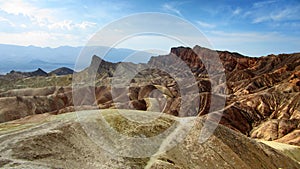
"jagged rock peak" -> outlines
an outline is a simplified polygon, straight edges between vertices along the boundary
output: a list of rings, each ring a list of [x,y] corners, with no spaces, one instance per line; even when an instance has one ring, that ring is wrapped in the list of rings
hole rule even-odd
[[[60,68],[59,68],[50,72],[49,75],[59,75],[57,76],[63,75],[67,75],[75,73],[73,72],[75,71],[71,69],[66,67],[62,67]]]
[[[9,73],[6,75],[20,75],[25,77],[40,76],[48,76],[48,75],[45,71],[40,68],[37,69],[37,70],[30,72],[25,72],[17,71],[13,70]]]

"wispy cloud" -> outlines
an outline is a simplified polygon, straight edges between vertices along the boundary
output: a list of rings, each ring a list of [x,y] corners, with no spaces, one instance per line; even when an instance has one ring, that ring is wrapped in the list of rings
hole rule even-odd
[[[293,4],[291,3],[285,3],[283,4],[278,1],[272,0],[268,1],[264,1],[255,3],[252,6],[252,8],[244,13],[244,17],[248,17],[248,18],[252,19],[252,23],[276,22],[282,22],[300,20],[300,16],[299,14],[300,8],[300,4],[298,3]],[[280,5],[280,8],[277,6]]]
[[[65,21],[56,22],[48,25],[48,28],[51,30],[55,29],[68,30],[79,29],[84,30],[88,28],[93,27],[97,25],[97,23],[93,22],[84,21],[80,23],[73,23],[73,21],[71,20],[63,20]]]
[[[261,23],[265,21],[267,21],[271,19],[269,16],[257,16],[259,17],[255,17],[252,21],[252,23]]]
[[[269,13],[261,13],[260,15],[254,14],[255,15],[253,19],[252,23],[261,23],[267,21],[283,21],[296,20],[300,20],[300,14],[299,16],[300,6],[295,6],[297,7],[288,7],[284,9],[273,11]]]
[[[299,20],[300,18],[299,11],[300,13],[300,5],[296,6],[290,7],[287,7],[283,10],[278,11],[275,13],[271,13],[270,17],[273,18],[271,19],[277,21],[282,20]]]
[[[224,37],[227,41],[227,38],[238,38],[245,39],[247,41],[251,40],[250,41],[254,40],[255,41],[261,39],[265,39],[270,37],[274,37],[279,34],[275,32],[266,33],[252,32],[234,32],[216,31],[209,31],[210,34],[213,35],[221,37]]]
[[[176,6],[181,5],[178,3],[173,2],[171,3],[166,3],[162,5],[163,10],[167,11],[168,12],[174,13],[182,17],[183,16],[181,12]]]
[[[239,15],[241,12],[242,11],[241,8],[237,8],[231,13],[234,15]]]
[[[84,21],[78,24],[74,24],[76,25],[74,26],[84,30],[85,29],[90,28],[88,27],[93,27],[97,25],[98,24],[94,22]]]
[[[216,25],[201,21],[197,20],[199,21],[196,21],[196,22],[200,27],[207,28],[215,28],[216,26]]]
[[[268,1],[255,2],[253,5],[253,7],[257,8],[264,7],[265,6],[276,2],[276,0],[266,0]]]
[[[16,25],[8,19],[0,16],[0,22],[4,22],[8,24],[9,24],[9,25],[14,27]]]

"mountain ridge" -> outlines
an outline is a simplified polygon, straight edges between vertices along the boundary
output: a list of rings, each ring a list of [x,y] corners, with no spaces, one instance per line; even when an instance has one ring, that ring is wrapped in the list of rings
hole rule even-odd
[[[199,89],[199,98],[194,97],[194,94],[186,97],[192,103],[198,104],[197,98],[201,100],[198,111],[195,114],[193,107],[184,107],[185,112],[180,111],[180,106],[182,99],[178,85],[175,80],[168,73],[153,69],[145,69],[134,76],[128,87],[120,88],[117,92],[117,100],[113,100],[111,83],[115,75],[116,71],[135,73],[135,69],[139,68],[141,70],[148,67],[144,64],[124,63],[113,63],[105,61],[94,55],[89,67],[81,72],[76,73],[74,78],[66,77],[64,86],[62,91],[63,95],[57,93],[59,88],[51,90],[51,97],[49,101],[43,100],[51,105],[44,110],[32,110],[29,105],[28,112],[35,113],[42,113],[50,112],[58,114],[75,110],[71,90],[76,90],[72,93],[78,92],[81,99],[76,103],[82,106],[90,106],[91,110],[96,107],[103,108],[120,108],[144,110],[153,110],[177,116],[202,116],[206,117],[209,113],[209,109],[212,97],[218,100],[225,100],[225,105],[216,105],[215,110],[222,110],[221,119],[220,123],[249,137],[266,140],[271,140],[296,145],[300,145],[299,131],[300,115],[300,53],[273,55],[257,58],[249,57],[238,54],[225,51],[215,51],[197,46],[192,49],[186,47],[172,48],[169,54],[151,58],[147,64],[165,68],[168,64],[175,74],[182,75],[178,61],[170,59],[175,54],[188,65],[196,80],[196,84]],[[208,62],[212,53],[218,55],[223,67],[216,67],[212,62]],[[91,83],[95,85],[95,100],[87,95],[93,94],[93,89],[88,80],[94,75],[96,75],[95,82]],[[21,96],[21,91],[17,94],[13,91],[4,91],[1,96],[5,97]],[[78,78],[83,88],[72,89],[71,86]],[[52,99],[64,100],[58,107],[50,104]],[[216,83],[221,78],[226,78],[226,83],[220,84]],[[121,76],[119,84],[123,84],[127,79]],[[11,118],[7,118],[7,120],[18,119],[25,114]],[[221,71],[225,71],[225,77],[219,77]],[[34,93],[34,89],[27,89],[26,93]],[[33,104],[41,104],[26,97]],[[212,95],[212,90],[216,92],[223,95]],[[211,84],[218,84],[215,88],[211,88]],[[129,97],[129,100],[121,101],[124,97]],[[207,68],[212,73],[209,78]],[[166,100],[159,98],[161,94]],[[205,66],[201,60],[207,62]],[[11,113],[3,111],[2,114]]]
[[[59,67],[74,67],[76,62],[76,58],[80,56],[82,58],[80,63],[77,63],[76,65],[78,69],[82,69],[88,66],[92,55],[96,54],[100,56],[104,56],[109,61],[113,62],[117,62],[126,59],[126,57],[138,52],[141,57],[146,58],[150,57],[153,53],[143,52],[139,51],[130,49],[122,48],[114,48],[102,46],[82,46],[76,47],[66,46],[62,46],[55,48],[46,47],[28,46],[8,45],[4,44],[0,44],[0,55],[1,61],[7,63],[0,67],[0,73],[7,73],[13,69],[23,71],[29,71],[35,69],[39,67],[47,71],[51,71]],[[131,61],[138,62],[143,60],[132,59]],[[38,60],[43,61],[36,64],[37,63],[34,62]]]

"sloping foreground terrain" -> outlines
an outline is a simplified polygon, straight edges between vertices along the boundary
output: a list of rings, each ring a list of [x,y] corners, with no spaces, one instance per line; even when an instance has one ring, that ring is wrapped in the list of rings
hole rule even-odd
[[[299,162],[300,162],[300,147],[298,146],[291,145],[277,142],[271,141],[260,141],[267,145],[280,151],[291,158]]]
[[[190,130],[186,130],[190,124],[187,122],[189,118],[180,118],[160,113],[128,110],[98,110],[86,111],[56,115],[43,114],[31,116],[18,120],[0,124],[0,167],[3,168],[138,168],[172,168],[176,169],[193,168],[243,168],[276,169],[281,168],[296,169],[300,167],[298,163],[287,157],[275,150],[263,144],[252,140],[223,126],[218,126],[213,135],[204,143],[199,143],[199,138],[200,132],[203,126],[203,119],[197,118],[194,124]],[[106,123],[117,132],[131,138],[150,138],[162,133],[168,129],[171,129],[168,135],[161,141],[142,147],[134,144],[123,147],[122,141],[115,138],[108,138],[106,147],[102,147],[97,144],[88,135],[82,124],[87,124],[91,126],[101,126],[105,123],[100,118],[104,118]],[[135,158],[117,156],[123,154],[125,149],[137,153],[141,153],[149,151],[154,153],[151,157]],[[140,117],[140,119],[150,119],[154,116],[158,118],[151,121],[142,123],[138,122],[129,122],[125,116]],[[165,152],[161,151],[173,141],[177,139],[182,134],[187,134],[183,141],[174,144],[174,147]],[[106,151],[110,146],[120,151],[117,154]],[[90,134],[98,131],[88,127]],[[174,134],[179,129],[179,134]],[[160,152],[158,155],[154,152]]]

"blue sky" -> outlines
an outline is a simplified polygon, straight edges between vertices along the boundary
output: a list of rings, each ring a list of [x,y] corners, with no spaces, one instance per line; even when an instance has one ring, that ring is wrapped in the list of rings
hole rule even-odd
[[[26,46],[31,45],[44,47],[73,46],[84,46],[91,37],[99,30],[108,24],[122,17],[142,12],[158,12],[170,14],[177,16],[186,20],[198,28],[210,42],[214,49],[234,51],[247,55],[254,56],[260,56],[270,54],[300,52],[300,1],[296,0],[276,0],[256,1],[252,0],[212,1],[210,2],[198,0],[176,1],[160,1],[138,0],[134,1],[94,0],[82,0],[78,1],[66,0],[50,0],[46,1],[34,0],[0,0],[0,43],[5,44],[13,44]],[[168,50],[172,46],[178,45],[172,42],[152,40],[152,44],[162,46],[159,50]],[[139,44],[140,39],[136,39],[136,42],[123,44],[123,48],[144,49]],[[122,29],[127,30],[131,28],[125,25]],[[173,29],[183,30],[181,27],[174,27]],[[144,40],[151,41],[151,39],[145,39]]]

